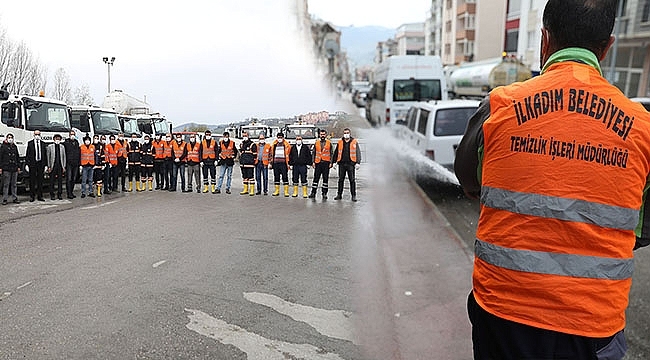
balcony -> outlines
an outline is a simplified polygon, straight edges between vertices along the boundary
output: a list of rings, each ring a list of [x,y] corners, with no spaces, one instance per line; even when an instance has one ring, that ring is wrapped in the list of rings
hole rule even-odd
[[[457,13],[455,14],[460,15],[466,13],[472,14],[476,14],[476,3],[471,3],[463,2],[462,4],[458,2],[457,9]]]
[[[475,30],[468,30],[462,29],[464,30],[458,30],[456,33],[456,40],[463,40],[474,41],[475,39]]]

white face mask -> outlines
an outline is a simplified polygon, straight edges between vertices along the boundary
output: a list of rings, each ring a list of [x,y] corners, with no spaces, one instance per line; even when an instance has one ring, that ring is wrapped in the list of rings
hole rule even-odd
[[[302,143],[302,140],[296,140],[296,144],[299,145],[303,144]]]
[[[111,145],[112,144],[115,144],[116,142],[116,140],[110,140]]]
[[[156,140],[159,140],[157,141],[161,140],[161,136],[157,135],[159,136],[156,136]]]
[[[108,142],[104,139],[102,139],[101,142],[102,144],[106,144]]]
[[[60,144],[60,140],[54,140],[55,145],[56,144]]]
[[[343,133],[343,137],[346,139],[349,139],[350,138],[350,134],[348,133],[344,134]]]
[[[250,139],[246,136],[244,136],[243,139],[245,141],[249,140]]]
[[[86,140],[84,141],[85,145],[90,145],[90,140]]]
[[[99,143],[99,139],[94,139],[94,143],[96,144]]]
[[[260,139],[259,142],[261,144],[265,144],[265,139]]]
[[[75,140],[76,138],[76,136],[75,135],[71,135],[68,137],[72,140]]]
[[[196,140],[194,137],[191,137],[190,140],[190,142],[194,143]]]
[[[39,140],[41,139],[41,136],[40,135],[36,135],[35,134],[34,139]]]
[[[212,136],[211,138],[211,135],[206,135],[205,138],[207,140],[211,140]]]
[[[225,139],[224,137],[224,142],[228,142],[229,140],[230,139],[226,137]]]
[[[166,141],[171,141],[171,137],[166,137]]]
[[[7,138],[7,142],[10,144],[12,144],[14,140],[13,138]]]
[[[121,141],[125,140],[124,139],[124,137],[121,137],[121,136],[117,138]]]

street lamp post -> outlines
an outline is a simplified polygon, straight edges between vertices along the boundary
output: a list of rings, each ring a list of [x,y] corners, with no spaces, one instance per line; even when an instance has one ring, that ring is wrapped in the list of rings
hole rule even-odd
[[[109,94],[111,90],[110,81],[110,69],[113,64],[114,64],[115,58],[116,57],[112,57],[111,56],[110,61],[108,57],[103,57],[103,62],[107,64],[108,70],[108,92]]]

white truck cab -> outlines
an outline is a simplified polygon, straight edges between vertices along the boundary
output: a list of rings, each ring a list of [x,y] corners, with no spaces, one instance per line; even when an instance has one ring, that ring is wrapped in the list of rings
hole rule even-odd
[[[295,140],[298,135],[302,136],[303,144],[312,146],[315,144],[318,134],[318,130],[315,125],[306,123],[296,122],[298,123],[290,124],[286,125],[284,129],[285,134],[284,135],[285,138],[291,145],[295,145]]]
[[[78,139],[82,139],[87,133],[91,138],[95,135],[117,135],[122,131],[117,112],[112,109],[103,108],[92,106],[76,105],[71,107],[71,121],[72,127],[77,134]]]

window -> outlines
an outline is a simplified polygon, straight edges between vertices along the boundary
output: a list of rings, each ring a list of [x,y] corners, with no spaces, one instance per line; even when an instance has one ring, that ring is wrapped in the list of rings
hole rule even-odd
[[[430,112],[427,110],[421,109],[420,111],[418,125],[418,132],[424,135],[426,135],[426,131],[428,120],[428,119]]]
[[[408,128],[412,131],[415,131],[415,126],[417,118],[418,111],[418,107],[411,107],[408,112],[406,116],[406,124]]]
[[[393,95],[393,101],[413,101],[436,100],[441,100],[441,91],[440,80],[422,80],[411,79],[407,80],[394,80]]]
[[[477,108],[472,107],[468,108],[441,109],[437,111],[435,116],[434,131],[434,136],[442,136],[463,135],[467,126],[469,118],[476,112]]]
[[[72,126],[73,127],[78,129],[83,133],[90,133],[90,129],[89,118],[88,114],[85,110],[80,112],[72,112],[71,122]]]
[[[373,99],[375,99],[381,101],[385,101],[386,83],[386,81],[382,81],[374,84],[375,92]]]
[[[641,22],[649,22],[650,20],[650,1],[648,0],[646,0],[643,5],[641,20]]]
[[[518,29],[512,29],[514,30],[509,30],[506,32],[506,36],[505,51],[508,52],[512,53],[517,52],[518,34]]]
[[[17,108],[15,104],[11,103],[6,103],[2,105],[1,110],[1,122],[5,124],[10,127],[12,127],[16,126],[16,113]]]

